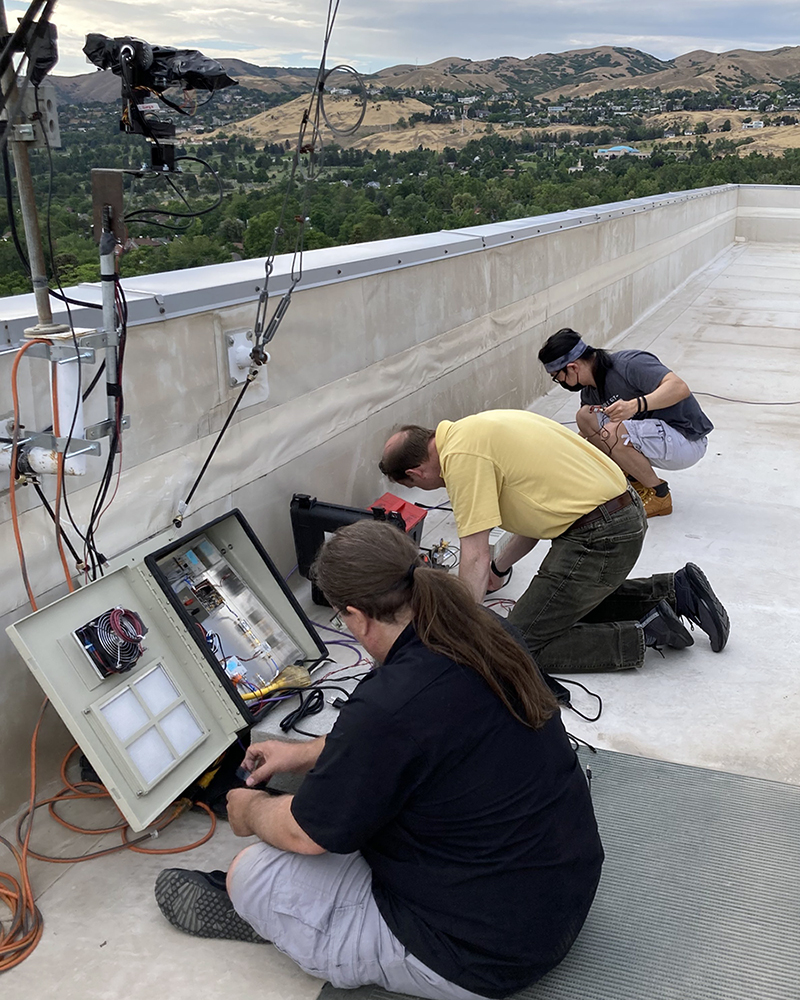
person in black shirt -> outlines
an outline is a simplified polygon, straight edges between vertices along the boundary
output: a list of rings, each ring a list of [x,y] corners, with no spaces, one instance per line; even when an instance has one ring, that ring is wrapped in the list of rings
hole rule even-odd
[[[708,435],[714,427],[684,381],[649,351],[629,350],[610,353],[586,344],[574,330],[565,328],[550,336],[539,352],[539,359],[552,379],[564,389],[581,393],[581,407],[575,416],[580,434],[614,460],[622,469],[640,494],[648,518],[672,513],[672,500],[668,483],[654,471],[654,467],[665,470],[679,470],[691,467],[706,454]]]
[[[162,872],[155,890],[162,911],[173,924],[196,934],[270,940],[308,972],[344,989],[374,982],[388,990],[441,1000],[505,997],[537,980],[564,959],[586,918],[599,881],[603,855],[586,781],[560,720],[555,700],[527,654],[488,611],[476,605],[462,581],[421,565],[415,544],[394,526],[366,520],[339,530],[324,546],[314,568],[316,582],[356,638],[378,663],[343,707],[330,735],[300,745],[271,740],[250,746],[244,760],[253,784],[283,770],[307,774],[297,794],[277,797],[246,788],[229,792],[229,818],[235,834],[261,839],[236,857],[223,890],[222,873]]]

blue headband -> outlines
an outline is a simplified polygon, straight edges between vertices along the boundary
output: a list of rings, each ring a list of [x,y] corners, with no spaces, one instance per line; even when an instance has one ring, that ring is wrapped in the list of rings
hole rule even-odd
[[[553,374],[564,369],[566,365],[575,361],[588,349],[588,345],[585,344],[582,339],[579,339],[572,349],[568,353],[553,361],[544,363],[545,370],[549,374]]]

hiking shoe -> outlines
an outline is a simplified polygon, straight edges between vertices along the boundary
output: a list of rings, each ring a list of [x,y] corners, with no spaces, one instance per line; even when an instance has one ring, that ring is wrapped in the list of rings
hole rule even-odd
[[[643,628],[645,640],[645,646],[660,649],[666,646],[673,648],[680,649],[693,645],[694,639],[667,602],[662,599],[638,624]]]
[[[167,869],[159,873],[155,885],[155,897],[160,910],[167,920],[178,929],[195,936],[206,938],[220,938],[259,943],[269,943],[254,931],[253,927],[236,913],[225,887],[225,873],[220,871],[206,872],[182,869]]]
[[[629,483],[641,497],[649,490],[652,490],[652,487],[647,487],[637,480],[635,478],[627,477]]]
[[[646,488],[644,492],[638,491],[642,501],[647,518],[672,514],[672,500],[669,492],[663,497],[658,497],[653,488]]]
[[[728,614],[712,589],[703,571],[693,563],[687,563],[684,568],[677,571],[674,576],[677,614],[697,625],[709,636],[712,650],[719,653],[726,644],[729,634],[730,626]]]

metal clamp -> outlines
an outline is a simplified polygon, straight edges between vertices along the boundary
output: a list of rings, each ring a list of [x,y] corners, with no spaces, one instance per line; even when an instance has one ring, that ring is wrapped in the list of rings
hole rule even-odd
[[[95,455],[100,455],[100,443],[78,438],[57,437],[51,434],[36,434],[24,439],[18,443],[33,447],[40,447],[46,450],[63,453],[65,458],[71,458],[82,454]]]
[[[104,330],[78,336],[78,348],[76,352],[75,343],[71,340],[62,340],[45,343],[36,343],[27,349],[27,355],[59,362],[79,361],[94,364],[96,356],[96,349],[105,347],[107,340]]]
[[[108,437],[113,433],[116,427],[115,421],[111,420],[106,420],[84,427],[85,438],[90,441],[95,441],[101,438]],[[120,424],[121,430],[126,430],[130,428],[130,415],[124,415],[121,420]]]

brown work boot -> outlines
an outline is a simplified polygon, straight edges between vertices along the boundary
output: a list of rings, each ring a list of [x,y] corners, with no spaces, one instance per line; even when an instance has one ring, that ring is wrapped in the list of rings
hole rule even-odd
[[[648,491],[652,491],[652,487],[647,487],[637,480],[632,478],[628,477],[630,485],[634,488],[644,503],[644,496]]]
[[[644,492],[640,494],[647,518],[672,514],[672,502],[671,495],[668,491],[665,497],[661,497],[657,496],[654,489],[648,487]]]

